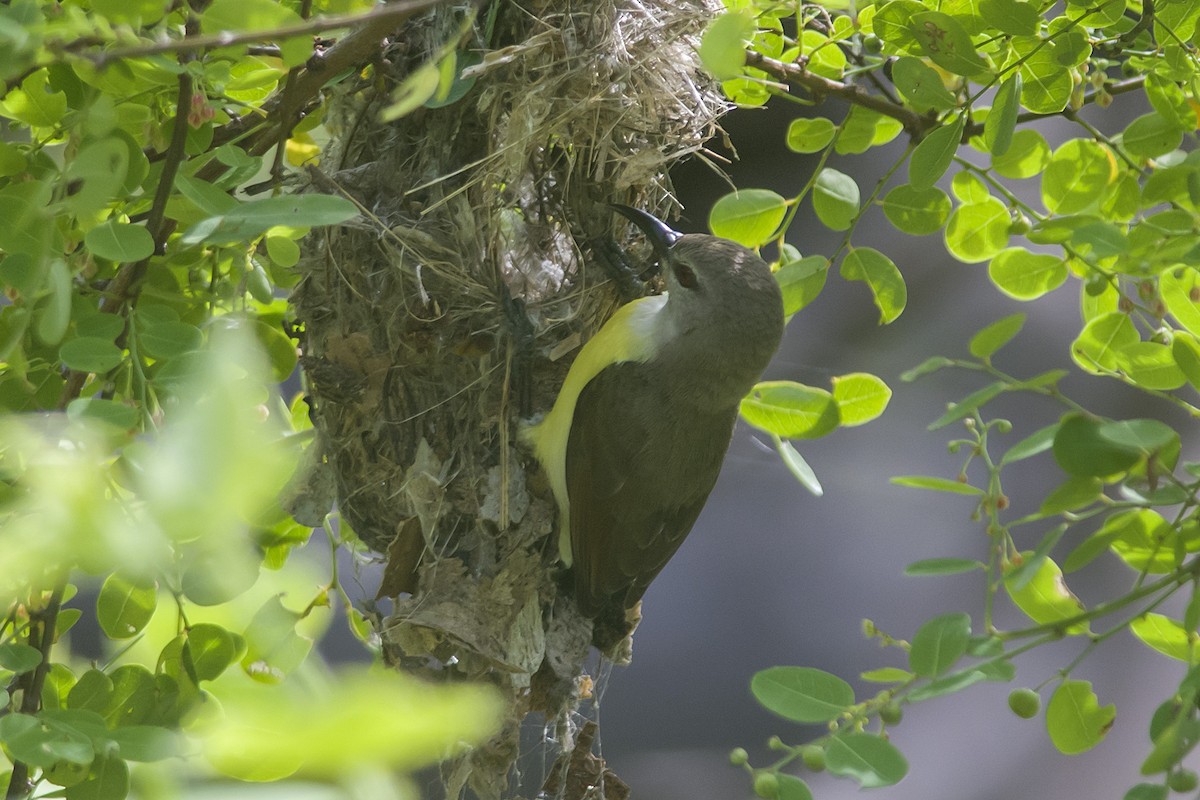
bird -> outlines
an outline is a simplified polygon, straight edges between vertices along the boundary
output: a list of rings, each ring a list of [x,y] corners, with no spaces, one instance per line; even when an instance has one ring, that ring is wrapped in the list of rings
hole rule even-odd
[[[666,291],[623,304],[585,344],[573,362],[549,412],[522,433],[546,473],[559,513],[558,557],[568,572],[576,604],[584,616],[594,621],[594,643],[600,648],[601,630],[621,629],[627,616],[690,532],[716,481],[736,423],[740,401],[750,392],[780,344],[785,323],[781,290],[768,264],[755,251],[729,240],[706,234],[682,234],[646,211],[615,204],[611,207],[639,227],[651,244],[664,273]]]

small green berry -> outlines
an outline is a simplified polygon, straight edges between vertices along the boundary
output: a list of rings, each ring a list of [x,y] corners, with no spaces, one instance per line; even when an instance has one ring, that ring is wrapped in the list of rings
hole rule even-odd
[[[898,725],[902,719],[903,711],[900,705],[895,702],[889,702],[880,709],[879,716],[882,722],[890,726]]]
[[[1034,690],[1027,688],[1019,688],[1013,690],[1008,697],[1008,703],[1011,710],[1018,716],[1024,719],[1028,719],[1036,716],[1040,709],[1040,696]]]
[[[802,759],[806,767],[810,770],[817,772],[824,771],[826,764],[826,757],[825,752],[821,747],[814,745],[808,745],[803,748],[801,752]]]
[[[787,749],[787,745],[782,740],[779,736],[771,736],[767,743],[768,749],[778,751]]]
[[[1109,284],[1108,280],[1102,275],[1097,273],[1089,276],[1085,283],[1085,291],[1090,296],[1097,296],[1101,294],[1108,288]]]
[[[1200,783],[1200,779],[1195,771],[1184,769],[1178,769],[1170,774],[1167,780],[1167,784],[1173,791],[1181,793],[1194,791]]]
[[[1120,72],[1127,77],[1133,77],[1139,74],[1138,68],[1129,61],[1125,61],[1121,63]]]
[[[864,49],[868,52],[874,54],[881,53],[883,46],[883,41],[877,36],[872,34],[864,37],[863,42]]]
[[[759,797],[769,800],[778,796],[779,790],[779,783],[778,778],[773,772],[760,772],[755,776],[753,786],[755,794]]]
[[[738,747],[730,751],[729,758],[730,764],[734,766],[741,766],[748,763],[748,753],[744,748]]]
[[[1013,218],[1009,227],[1009,232],[1018,235],[1023,235],[1029,232],[1032,227],[1032,223],[1028,216],[1023,213],[1018,212]]]

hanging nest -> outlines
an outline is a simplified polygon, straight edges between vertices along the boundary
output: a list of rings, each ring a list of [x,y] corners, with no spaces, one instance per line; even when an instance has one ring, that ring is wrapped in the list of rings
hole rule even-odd
[[[430,676],[488,680],[511,698],[509,723],[502,735],[458,765],[447,781],[451,797],[468,781],[482,797],[501,795],[517,753],[518,722],[531,711],[561,721],[587,691],[582,674],[592,628],[556,581],[555,506],[545,479],[516,439],[522,417],[549,409],[577,348],[606,320],[620,300],[609,275],[592,257],[592,244],[632,235],[604,204],[618,201],[666,214],[674,204],[667,172],[675,161],[702,150],[726,107],[698,66],[695,49],[704,26],[721,5],[713,0],[579,0],[525,3],[493,0],[464,35],[464,9],[445,7],[411,22],[385,47],[376,65],[339,89],[326,122],[335,135],[316,188],[348,195],[364,209],[360,222],[312,237],[292,303],[303,328],[303,356],[325,481],[334,487],[343,521],[387,562],[381,596],[398,598],[380,631],[389,662]],[[438,108],[422,107],[390,124],[379,121],[397,86],[455,41],[471,88],[460,99]]]

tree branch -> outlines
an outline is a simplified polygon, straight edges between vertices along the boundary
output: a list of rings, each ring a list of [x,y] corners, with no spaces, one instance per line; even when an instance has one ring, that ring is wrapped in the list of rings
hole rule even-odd
[[[179,39],[105,51],[94,55],[80,53],[101,68],[112,61],[170,52],[191,53],[199,50],[290,38],[360,25],[391,24],[399,22],[416,13],[428,10],[440,4],[445,0],[398,0],[363,13],[319,18],[266,30],[189,36]]]
[[[49,671],[51,650],[55,639],[57,620],[65,588],[65,581],[60,581],[53,591],[44,608],[30,612],[29,644],[41,652],[41,660],[34,670],[21,676],[20,687],[23,693],[20,708],[20,713],[33,714],[40,708],[42,691]],[[29,783],[29,768],[25,762],[18,760],[14,762],[5,796],[6,800],[17,800],[28,797],[33,788]]]
[[[864,107],[900,121],[909,134],[919,138],[937,124],[934,118],[920,115],[905,106],[894,103],[882,97],[871,94],[859,86],[840,82],[812,73],[799,64],[787,63],[772,59],[748,50],[746,65],[765,71],[780,80],[805,89],[816,95],[829,95],[841,97],[856,105]]]

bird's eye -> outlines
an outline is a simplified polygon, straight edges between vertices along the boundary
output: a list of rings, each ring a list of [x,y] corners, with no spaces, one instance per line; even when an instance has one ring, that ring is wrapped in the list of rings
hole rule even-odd
[[[698,284],[697,276],[692,268],[685,264],[677,263],[672,266],[676,279],[682,287],[690,289],[696,288]]]

